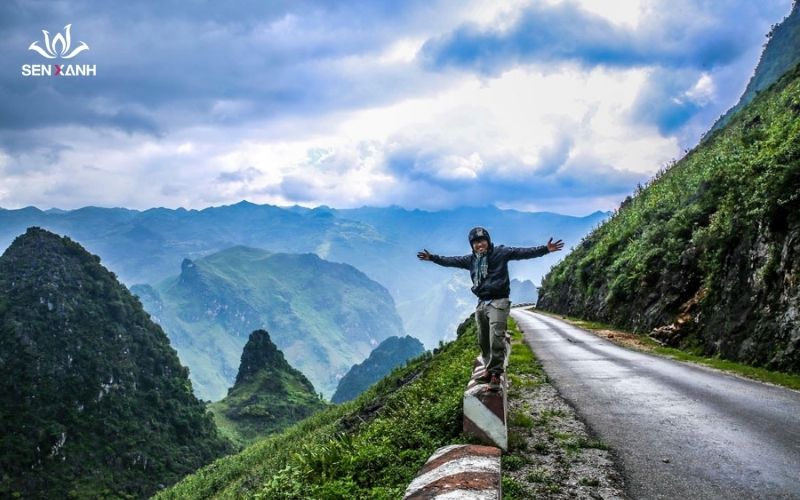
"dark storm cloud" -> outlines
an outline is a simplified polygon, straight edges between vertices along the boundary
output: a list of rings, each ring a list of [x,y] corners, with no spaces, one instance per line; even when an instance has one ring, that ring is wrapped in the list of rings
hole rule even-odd
[[[553,5],[533,1],[508,29],[484,29],[471,24],[464,25],[448,34],[429,40],[422,49],[422,58],[429,68],[461,67],[487,74],[494,74],[520,64],[537,62],[544,63],[574,62],[588,66],[630,67],[649,66],[709,69],[729,63],[741,55],[752,43],[753,31],[742,30],[742,25],[763,24],[785,9],[784,2],[774,2],[772,6],[739,1],[701,2],[654,2],[655,6],[636,28],[616,25],[602,17],[584,10],[574,3],[568,1]],[[763,36],[760,28],[755,36]]]
[[[396,152],[388,159],[387,168],[400,180],[400,184],[412,188],[400,190],[388,201],[406,206],[437,208],[469,204],[494,203],[516,204],[537,203],[572,197],[599,197],[613,195],[624,197],[638,183],[646,180],[647,175],[618,169],[596,158],[582,157],[567,159],[570,141],[565,140],[548,150],[537,165],[523,165],[513,158],[491,159],[475,179],[462,179],[442,178],[436,171],[425,167],[434,162],[436,153],[430,151],[426,157],[409,150]]]

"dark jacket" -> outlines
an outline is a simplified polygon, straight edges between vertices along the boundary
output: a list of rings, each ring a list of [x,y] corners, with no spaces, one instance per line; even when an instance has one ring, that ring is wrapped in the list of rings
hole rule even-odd
[[[523,260],[542,256],[549,253],[546,245],[528,248],[522,247],[507,247],[502,245],[496,246],[490,243],[488,254],[488,273],[478,286],[472,286],[472,291],[480,300],[490,300],[508,298],[510,293],[510,280],[508,270],[508,262],[512,260]],[[470,255],[450,257],[431,255],[431,261],[442,266],[469,269],[475,284],[475,260],[479,257],[474,253]]]

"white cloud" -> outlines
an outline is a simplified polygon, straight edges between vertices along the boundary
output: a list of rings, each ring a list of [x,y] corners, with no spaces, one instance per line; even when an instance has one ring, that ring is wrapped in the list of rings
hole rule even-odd
[[[608,20],[615,24],[635,28],[639,25],[644,13],[644,0],[615,0],[612,2],[605,0],[578,0],[578,4],[584,9]]]
[[[263,203],[347,206],[395,203],[437,208],[458,198],[443,194],[451,188],[411,184],[388,165],[389,157],[399,151],[412,151],[419,157],[411,169],[444,182],[481,182],[481,178],[504,179],[511,183],[519,175],[558,176],[559,169],[569,165],[571,155],[602,159],[602,163],[637,172],[653,172],[679,151],[675,142],[660,136],[656,130],[633,129],[625,114],[646,78],[645,72],[597,70],[587,73],[565,65],[558,70],[516,69],[488,81],[473,77],[456,80],[450,89],[432,96],[408,99],[385,106],[336,114],[337,119],[308,120],[306,128],[298,121],[284,140],[276,137],[274,131],[262,135],[258,127],[194,128],[164,137],[104,132],[83,128],[49,130],[49,134],[68,139],[73,148],[60,154],[56,174],[25,180],[42,196],[32,196],[30,187],[24,195],[35,202],[67,208],[89,204],[143,207],[158,205],[200,208],[214,202],[231,202],[243,198]],[[23,200],[6,195],[3,204],[23,204]],[[552,203],[564,203],[564,209],[574,201],[549,202],[551,211],[560,209]],[[101,191],[87,187],[100,184],[107,186]],[[530,198],[543,196],[531,190]],[[79,180],[86,188],[76,187]]]
[[[703,72],[698,79],[694,86],[685,93],[686,97],[695,103],[702,106],[712,102],[715,96],[716,88],[712,76],[705,72]]]

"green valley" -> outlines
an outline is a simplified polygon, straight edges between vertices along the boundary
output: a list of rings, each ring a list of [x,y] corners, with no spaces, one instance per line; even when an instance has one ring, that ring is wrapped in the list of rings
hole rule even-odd
[[[332,498],[394,499],[400,497],[411,479],[433,451],[444,445],[461,442],[463,389],[470,378],[472,363],[476,355],[474,321],[470,318],[459,327],[456,340],[428,355],[416,358],[404,367],[397,369],[353,401],[327,409],[276,435],[258,441],[238,454],[223,458],[191,475],[175,486],[159,493],[157,499],[210,498],[280,498],[285,499]]]
[[[183,362],[188,366],[199,398],[219,400],[234,383],[242,351],[250,332],[265,328],[291,365],[303,372],[320,392],[330,397],[340,379],[352,365],[365,359],[376,345],[386,337],[402,335],[403,330],[392,299],[384,288],[351,266],[324,261],[314,254],[284,254],[238,246],[195,261],[184,259],[180,275],[166,280],[155,287],[137,285],[131,289],[139,295],[146,308],[166,331]]]

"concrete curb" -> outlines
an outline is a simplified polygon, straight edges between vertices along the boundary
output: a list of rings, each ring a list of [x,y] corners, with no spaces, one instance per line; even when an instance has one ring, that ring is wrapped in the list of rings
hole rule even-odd
[[[500,500],[502,496],[501,475],[501,452],[498,448],[478,445],[450,445],[439,449],[431,456],[405,491],[404,499],[414,500],[419,499],[439,499]]]
[[[487,384],[480,384],[476,380],[483,372],[484,368],[481,357],[479,355],[475,362],[472,377],[464,393],[463,406],[463,430],[465,434],[476,438],[485,444],[499,447],[504,451],[508,449],[507,415],[508,404],[507,399],[507,382],[504,374],[501,378],[501,384],[499,390],[490,390]],[[511,348],[510,337],[507,333],[506,338],[507,343],[506,356],[503,368],[507,367]]]

